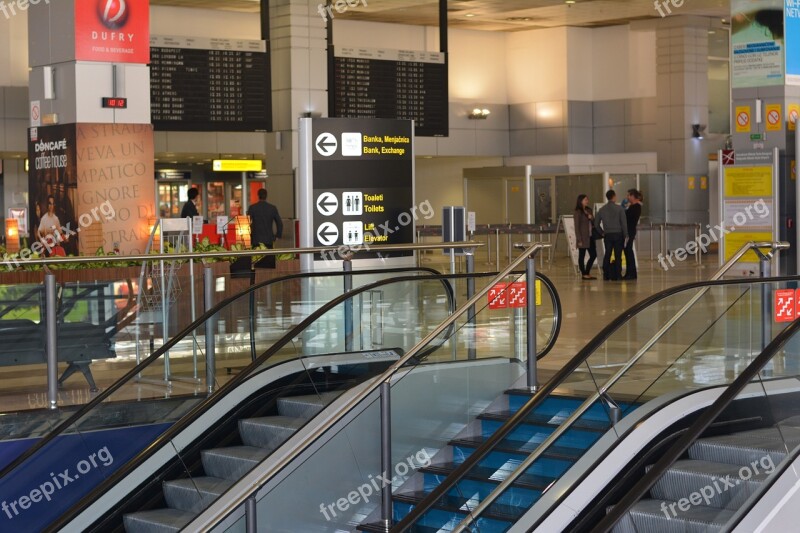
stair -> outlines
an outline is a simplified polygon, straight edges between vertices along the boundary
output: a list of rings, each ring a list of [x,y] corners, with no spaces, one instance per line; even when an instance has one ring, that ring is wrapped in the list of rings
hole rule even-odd
[[[742,507],[760,488],[769,475],[786,456],[788,451],[800,445],[800,420],[791,417],[776,426],[699,439],[689,449],[685,458],[677,461],[652,487],[647,498],[638,501],[615,526],[613,533],[635,533],[643,531],[663,533],[686,532],[711,533],[722,530],[738,509]]]
[[[242,445],[202,450],[201,457],[204,475],[167,481],[163,483],[163,495],[168,508],[149,510],[124,515],[124,525],[126,533],[167,533],[179,531],[247,473],[287,440],[301,427],[340,395],[339,391],[316,394],[284,397],[277,400],[278,415],[239,420],[238,427]]]
[[[519,464],[546,439],[583,403],[584,398],[553,394],[531,413],[476,466],[412,527],[412,532],[449,531],[516,469]],[[611,425],[606,407],[598,403],[590,408],[577,422],[548,449],[473,523],[481,533],[506,532],[542,495],[565,472],[594,444]],[[494,434],[532,396],[528,391],[509,390],[453,439],[434,458],[430,466],[421,468],[393,496],[393,517],[396,522],[403,518],[482,444]],[[359,531],[373,531],[372,519],[359,527]],[[623,411],[632,405],[624,404]]]

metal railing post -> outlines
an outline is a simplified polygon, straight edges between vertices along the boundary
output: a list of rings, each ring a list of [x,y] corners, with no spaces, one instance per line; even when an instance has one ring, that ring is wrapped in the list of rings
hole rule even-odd
[[[48,270],[45,275],[46,335],[47,384],[48,386],[48,405],[49,409],[56,409],[58,397],[57,324],[57,306],[56,279],[54,274]]]
[[[499,228],[495,228],[496,238],[495,244],[496,250],[496,269],[499,273],[500,269],[500,232]]]
[[[467,312],[468,318],[468,344],[467,351],[468,359],[476,359],[476,348],[475,344],[476,334],[475,328],[476,328],[475,320],[476,316],[475,305],[469,307]],[[475,270],[475,248],[465,249],[466,261],[466,268],[467,274],[473,274]],[[467,277],[467,300],[469,300],[475,295],[475,281],[474,277]]]
[[[762,307],[761,312],[762,316],[761,325],[762,341],[761,345],[762,349],[771,341],[772,321],[772,307],[771,288],[766,282],[761,285],[761,293]],[[772,254],[765,254],[757,248],[755,250],[759,258],[759,263],[760,267],[759,274],[762,279],[771,277],[771,266]]]
[[[348,352],[353,351],[353,303],[352,299],[347,299],[344,303],[344,322],[345,344],[344,349]],[[353,287],[352,266],[352,254],[348,253],[343,255],[343,270],[346,274],[343,276],[344,292],[346,293],[351,291]]]
[[[527,385],[530,391],[536,391],[538,386],[537,373],[537,361],[536,356],[537,352],[536,325],[536,281],[535,256],[531,255],[526,260],[527,309]]]
[[[392,467],[391,462],[391,407],[390,396],[391,390],[389,380],[380,383],[381,435],[381,473],[382,479],[392,479],[390,471]],[[392,484],[384,482],[381,492],[381,526],[388,533],[392,522]]]
[[[210,394],[214,392],[215,380],[215,336],[216,332],[217,314],[206,320],[205,328],[206,377],[207,392]],[[204,294],[204,305],[205,311],[210,310],[213,306],[214,284],[214,277],[212,268],[205,264],[203,272]]]
[[[257,533],[257,514],[256,501],[254,496],[252,496],[247,499],[245,508],[246,520],[246,533]]]

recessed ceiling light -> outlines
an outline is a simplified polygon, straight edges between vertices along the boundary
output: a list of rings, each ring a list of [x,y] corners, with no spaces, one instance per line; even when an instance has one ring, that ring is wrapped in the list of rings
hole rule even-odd
[[[565,3],[568,4],[574,4],[576,3],[575,0],[565,0]]]
[[[714,35],[716,32],[713,30],[709,30],[708,33],[710,35]]]
[[[465,17],[470,18],[475,17],[476,15],[472,13],[467,13],[466,15],[465,13]]]
[[[518,21],[521,22],[525,21],[525,22],[533,20],[531,17],[510,17],[505,20],[509,21],[516,22]]]

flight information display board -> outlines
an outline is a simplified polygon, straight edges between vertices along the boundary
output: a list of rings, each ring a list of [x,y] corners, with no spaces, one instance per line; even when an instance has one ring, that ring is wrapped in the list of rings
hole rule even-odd
[[[414,120],[416,136],[445,136],[449,135],[447,82],[448,72],[446,53],[432,52],[340,47],[334,49],[334,73],[331,82],[333,116],[343,118],[380,118]]]
[[[266,41],[191,37],[151,36],[151,111],[154,128],[158,131],[271,131],[272,125],[270,61]]]

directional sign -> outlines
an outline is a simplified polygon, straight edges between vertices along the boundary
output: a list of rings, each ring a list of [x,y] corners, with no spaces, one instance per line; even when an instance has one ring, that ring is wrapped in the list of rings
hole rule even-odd
[[[338,146],[338,141],[334,135],[326,132],[317,136],[315,143],[316,150],[321,155],[327,157],[334,155],[336,153]]]
[[[488,297],[488,305],[490,310],[505,309],[508,307],[507,296],[507,283],[497,283],[489,290]]]
[[[320,214],[324,216],[330,216],[337,212],[339,204],[337,196],[330,192],[326,192],[318,196],[317,203],[317,208]]]
[[[323,246],[331,246],[338,240],[339,232],[337,226],[330,222],[326,222],[319,226],[317,233],[317,238]]]
[[[524,282],[516,282],[509,285],[508,296],[509,307],[514,308],[525,308],[527,305],[527,284]]]
[[[794,320],[796,315],[795,290],[791,289],[784,289],[780,290],[776,290],[775,293],[774,318],[776,322],[790,322]]]

